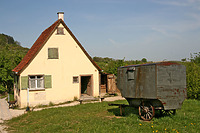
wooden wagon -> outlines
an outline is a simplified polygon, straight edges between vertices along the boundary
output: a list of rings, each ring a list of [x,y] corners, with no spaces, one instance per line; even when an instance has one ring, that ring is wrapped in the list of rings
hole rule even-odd
[[[180,109],[187,95],[186,84],[186,70],[185,66],[177,63],[171,62],[160,62],[158,63],[145,64],[139,65],[135,65],[125,66],[118,68],[117,86],[121,92],[122,96],[126,98],[130,106],[139,108],[139,114],[142,120],[151,120],[155,114],[155,110],[159,110],[161,111],[175,113],[176,109]]]

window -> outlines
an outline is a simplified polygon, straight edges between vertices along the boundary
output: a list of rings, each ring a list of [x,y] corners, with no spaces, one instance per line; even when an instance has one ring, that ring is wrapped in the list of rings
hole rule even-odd
[[[36,75],[38,76],[29,76],[29,84],[30,90],[33,90],[44,89],[44,76],[40,75]]]
[[[62,27],[58,27],[57,30],[57,34],[60,35],[64,35],[64,28]]]
[[[73,79],[73,83],[79,83],[78,76],[74,76]]]
[[[40,90],[46,88],[52,88],[52,76],[50,75],[31,75],[27,76],[21,76],[21,88],[22,90],[26,90],[28,88],[34,90]]]
[[[134,80],[134,71],[132,70],[130,71],[128,71],[128,80]]]
[[[130,67],[132,68],[128,68],[127,72],[127,76],[128,80],[134,80],[135,79],[134,75],[135,76],[134,72],[135,74],[135,67]]]
[[[48,59],[58,59],[58,48],[48,48]]]

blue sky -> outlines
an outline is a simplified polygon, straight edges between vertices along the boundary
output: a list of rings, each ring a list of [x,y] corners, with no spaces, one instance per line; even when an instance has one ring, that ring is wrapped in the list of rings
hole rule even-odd
[[[174,60],[180,60],[183,58],[189,58],[191,53],[200,52],[200,0],[72,0],[0,0],[0,32],[14,37],[14,39],[20,42],[22,46],[30,48],[42,32],[57,20],[57,12],[61,11],[65,12],[64,16],[65,22],[86,50],[92,57],[96,56],[103,57],[109,57],[117,59],[122,59],[125,57],[126,60],[140,60],[143,58],[153,61]]]

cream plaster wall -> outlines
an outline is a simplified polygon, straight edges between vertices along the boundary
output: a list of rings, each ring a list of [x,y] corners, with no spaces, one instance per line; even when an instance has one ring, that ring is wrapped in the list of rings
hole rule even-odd
[[[29,97],[30,105],[33,106],[40,104],[49,104],[49,102],[57,103],[66,101],[70,101],[74,99],[74,97],[80,98],[80,75],[92,75],[93,96],[99,96],[99,72],[96,68],[90,61],[78,45],[70,35],[65,28],[64,31],[64,35],[56,35],[56,29],[55,31],[40,51],[37,55],[28,66],[28,67],[24,69],[20,75],[20,76],[37,75],[42,75],[40,74],[48,75],[52,75],[52,88],[48,88],[43,91],[29,91]],[[59,55],[59,59],[48,59],[48,48],[58,48]],[[21,101],[20,106],[23,107],[27,105],[27,90],[20,90],[20,97],[19,101]],[[79,83],[73,83],[73,76],[79,76]],[[64,27],[61,23],[58,27]]]

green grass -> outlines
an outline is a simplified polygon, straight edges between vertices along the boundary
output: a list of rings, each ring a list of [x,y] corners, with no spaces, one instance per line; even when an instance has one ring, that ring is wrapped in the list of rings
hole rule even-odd
[[[8,99],[8,94],[4,94],[6,95],[0,95],[0,99],[6,98],[7,101]],[[9,94],[10,98],[10,101],[14,101],[14,94]]]
[[[9,94],[10,97],[10,101],[14,101],[14,94]]]
[[[9,131],[14,132],[60,132],[82,132],[89,133],[87,132],[108,133],[124,133],[128,132],[133,133],[154,133],[159,132],[166,133],[164,132],[177,133],[177,132],[184,133],[196,133],[200,132],[200,101],[194,100],[186,100],[183,105],[181,110],[177,110],[176,115],[172,116],[159,117],[158,115],[150,122],[145,122],[139,119],[137,109],[126,107],[124,116],[119,116],[119,108],[115,106],[108,106],[108,102],[83,104],[71,107],[65,107],[46,109],[41,111],[31,112],[16,118],[14,118],[5,122],[9,127]],[[125,101],[117,101],[111,103],[128,103]]]
[[[8,96],[6,95],[0,95],[0,99],[2,99]]]

